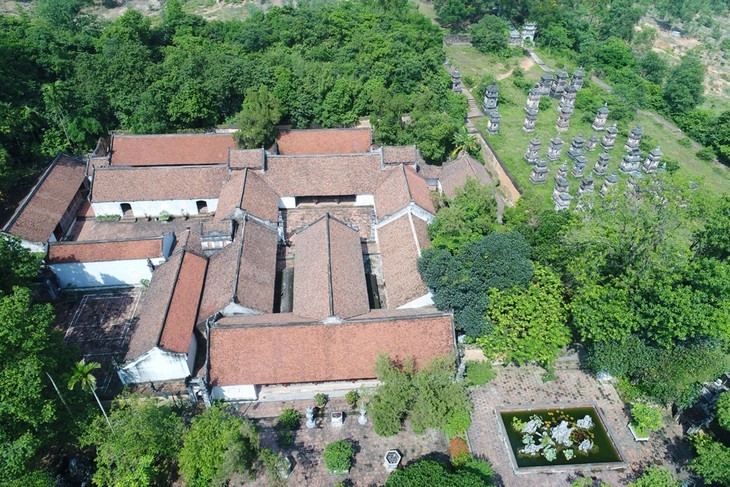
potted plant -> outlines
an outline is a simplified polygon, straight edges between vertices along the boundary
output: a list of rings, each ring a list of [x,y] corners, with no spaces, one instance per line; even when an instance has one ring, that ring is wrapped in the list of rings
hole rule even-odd
[[[649,432],[657,430],[662,427],[662,415],[660,411],[653,407],[642,403],[633,403],[631,409],[631,413],[633,420],[628,426],[636,441],[648,441],[649,437]]]
[[[298,411],[290,408],[281,411],[277,419],[276,427],[278,443],[281,447],[291,446],[294,442],[294,431],[299,428],[300,422],[300,415]]]
[[[350,408],[354,408],[360,398],[360,393],[356,390],[352,390],[348,392],[347,392],[344,397],[346,402],[350,407]]]
[[[159,213],[158,219],[163,222],[167,222],[171,219],[171,215],[166,211],[163,210],[163,211]]]
[[[315,402],[318,408],[320,409],[324,408],[328,401],[328,396],[325,394],[321,393],[317,393],[314,397]]]
[[[353,444],[348,440],[338,440],[327,445],[324,450],[323,455],[323,460],[328,471],[333,474],[344,474],[348,473],[353,463],[355,452]]]

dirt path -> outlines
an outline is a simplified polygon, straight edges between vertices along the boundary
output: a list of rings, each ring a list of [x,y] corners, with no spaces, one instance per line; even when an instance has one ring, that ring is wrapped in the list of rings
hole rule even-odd
[[[660,115],[656,113],[648,111],[637,109],[637,113],[648,116],[652,118],[659,123],[672,132],[680,138],[688,138],[692,146],[695,150],[699,150],[703,148],[702,145],[690,138],[685,134],[683,133],[681,129]]]

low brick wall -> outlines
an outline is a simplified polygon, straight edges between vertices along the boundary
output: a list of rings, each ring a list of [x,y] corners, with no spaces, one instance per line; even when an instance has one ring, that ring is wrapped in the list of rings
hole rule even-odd
[[[482,148],[481,153],[484,158],[487,169],[493,174],[497,175],[500,182],[499,188],[505,199],[508,204],[513,205],[518,201],[521,196],[521,191],[518,184],[485,137],[480,130],[478,133]]]

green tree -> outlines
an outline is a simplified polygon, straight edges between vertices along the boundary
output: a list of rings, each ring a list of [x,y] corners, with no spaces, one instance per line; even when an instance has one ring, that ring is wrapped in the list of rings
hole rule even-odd
[[[660,411],[651,406],[641,403],[633,403],[631,407],[631,414],[633,419],[632,424],[637,434],[642,437],[647,436],[650,431],[654,431],[660,429],[663,425],[663,419]]]
[[[81,389],[92,394],[96,400],[99,407],[112,433],[114,434],[114,430],[105,410],[96,392],[96,378],[93,374],[93,371],[101,368],[100,364],[96,362],[86,362],[84,358],[74,364],[74,366],[68,385],[69,390],[73,390],[77,384],[81,387]]]
[[[52,306],[33,304],[31,290],[17,286],[5,295],[0,295],[0,359],[4,365],[0,373],[0,459],[0,483],[5,483],[23,476],[32,465],[32,460],[42,449],[58,439],[56,434],[61,432],[59,425],[61,411],[55,395],[52,391],[45,372],[56,374],[64,365],[62,340],[59,333],[52,331],[54,316]]]
[[[668,71],[668,63],[654,51],[649,51],[639,60],[639,75],[648,80],[658,85],[663,83]]]
[[[472,45],[482,52],[487,53],[491,53],[500,55],[507,51],[509,40],[509,24],[499,17],[492,15],[485,15],[480,21],[471,27],[472,41]]]
[[[494,231],[497,226],[497,204],[494,188],[483,185],[477,180],[473,178],[468,178],[462,187],[456,188],[454,198],[446,201],[444,206],[438,209],[436,216],[428,228],[433,247],[446,248],[455,253],[466,242],[474,241]]]
[[[41,265],[42,255],[31,252],[21,246],[20,239],[4,233],[0,235],[0,268],[4,269],[0,277],[0,296],[6,293],[12,292],[13,286],[29,286],[33,278],[37,276]]]
[[[468,133],[466,127],[463,127],[453,135],[453,142],[455,147],[451,154],[452,158],[457,156],[462,151],[472,156],[477,157],[480,151],[480,145],[476,137]]]
[[[563,289],[559,276],[544,266],[536,265],[532,281],[525,288],[515,287],[502,290],[492,289],[489,294],[490,302],[487,314],[492,324],[491,331],[476,341],[488,356],[504,356],[506,362],[514,361],[520,364],[534,361],[545,367],[555,360],[562,349],[571,342],[571,332],[567,325],[567,309],[562,295]]]
[[[94,484],[100,486],[141,485],[165,485],[170,484],[174,463],[180,451],[184,424],[171,405],[159,403],[155,398],[141,398],[123,394],[111,408],[110,420],[116,434],[110,435],[105,421],[99,416],[92,422],[80,440],[82,446],[94,447],[96,451],[96,471],[93,477]]]
[[[377,378],[381,383],[372,395],[369,402],[369,414],[373,421],[375,432],[381,436],[391,436],[398,433],[409,410],[414,397],[414,391],[411,379],[415,371],[415,366],[412,360],[406,360],[403,364],[393,362],[386,356],[382,355],[378,357],[375,369]]]
[[[705,482],[726,486],[730,486],[730,448],[717,441],[713,441],[709,436],[702,434],[692,437],[692,444],[698,456],[690,461],[690,469],[701,476]]]
[[[725,430],[730,431],[730,392],[725,391],[721,394],[716,404],[715,409],[716,416],[718,421],[719,425],[725,429]]]
[[[634,487],[678,487],[681,485],[679,481],[674,479],[671,473],[668,469],[656,466],[649,466],[644,471],[635,481],[630,483],[629,486]]]
[[[472,407],[463,383],[454,382],[455,368],[453,360],[440,358],[435,360],[425,367],[418,370],[412,378],[414,390],[414,399],[408,416],[415,433],[420,433],[431,428],[449,432],[450,437],[464,434],[471,422],[469,415]]]
[[[704,68],[699,58],[693,55],[687,55],[671,70],[664,88],[664,97],[671,114],[675,116],[679,116],[688,112],[700,104],[703,100],[704,86]]]
[[[386,481],[385,487],[421,487],[427,485],[450,487],[482,487],[493,485],[491,475],[485,475],[483,471],[467,467],[454,469],[450,466],[437,460],[421,459],[410,464],[404,469],[393,472]]]
[[[457,328],[466,332],[469,336],[478,337],[484,333],[485,319],[484,315],[489,301],[487,291],[491,288],[505,289],[512,286],[524,286],[532,279],[533,267],[529,259],[530,250],[523,237],[517,232],[501,233],[494,232],[476,241],[466,243],[460,247],[455,255],[442,248],[431,248],[425,251],[418,263],[419,272],[427,286],[433,290],[434,303],[440,309],[445,310],[454,309]]]
[[[714,258],[720,260],[724,260],[730,258],[730,196],[725,196],[721,198],[713,201],[706,215],[706,219],[704,227],[696,231],[693,237],[692,246],[698,256]]]
[[[240,145],[247,148],[267,147],[273,143],[275,135],[275,130],[281,116],[278,100],[264,85],[257,90],[253,89],[248,90],[241,110],[236,116],[236,123],[239,128],[235,135]]]
[[[558,51],[568,49],[572,46],[573,43],[568,34],[567,29],[563,26],[555,23],[551,24],[542,31],[539,36],[540,44],[546,47],[550,50],[554,49]]]
[[[234,473],[244,473],[252,470],[258,453],[259,439],[254,424],[237,416],[226,407],[216,404],[194,418],[189,429],[183,435],[183,445],[178,458],[179,468],[188,486],[224,485]]]

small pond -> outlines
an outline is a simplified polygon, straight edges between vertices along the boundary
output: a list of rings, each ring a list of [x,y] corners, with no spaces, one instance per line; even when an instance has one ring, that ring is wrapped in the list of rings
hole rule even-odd
[[[519,410],[500,411],[501,418],[515,457],[518,467],[534,467],[623,462],[622,458],[614,446],[597,411],[592,407],[578,407],[574,408]]]

